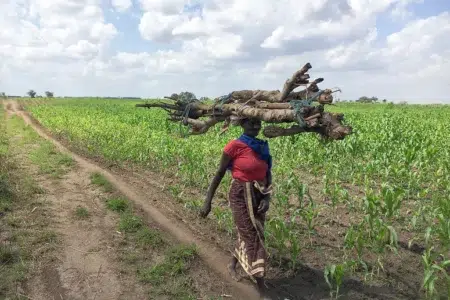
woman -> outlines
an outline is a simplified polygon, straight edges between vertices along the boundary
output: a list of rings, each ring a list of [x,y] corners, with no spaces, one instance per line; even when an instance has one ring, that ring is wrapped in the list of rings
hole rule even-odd
[[[236,271],[237,261],[249,276],[256,279],[259,292],[263,294],[266,259],[267,254],[264,245],[264,229],[265,215],[269,208],[272,178],[271,174],[272,160],[267,142],[256,138],[261,128],[261,121],[254,119],[242,119],[240,124],[244,131],[239,139],[230,141],[224,148],[219,168],[209,187],[201,216],[206,217],[211,210],[211,203],[217,188],[226,172],[230,169],[233,178],[229,194],[229,204],[231,208],[235,225],[238,233],[236,247],[232,258],[228,266],[229,271],[234,280],[239,280]]]

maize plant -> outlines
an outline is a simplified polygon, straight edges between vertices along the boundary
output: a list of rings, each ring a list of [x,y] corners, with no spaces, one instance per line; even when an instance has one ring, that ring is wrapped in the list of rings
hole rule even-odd
[[[362,256],[368,251],[385,255],[397,255],[384,250],[396,250],[400,235],[406,230],[417,242],[433,248],[435,253],[446,256],[450,245],[450,121],[450,106],[340,103],[327,109],[331,113],[345,113],[345,121],[353,127],[353,133],[340,140],[326,141],[313,132],[269,139],[273,160],[273,182],[275,190],[266,228],[268,247],[294,260],[293,267],[297,264],[301,253],[316,251],[308,237],[313,229],[323,229],[329,226],[323,214],[339,222],[345,215],[346,223],[340,235],[333,235],[339,248],[348,254],[354,253],[356,260],[362,260]],[[180,124],[168,121],[165,111],[140,109],[134,107],[141,102],[124,100],[64,99],[54,99],[26,107],[36,119],[56,136],[61,136],[89,154],[100,155],[109,161],[134,163],[175,178],[180,183],[205,193],[217,168],[222,150],[226,143],[240,135],[240,127],[231,127],[224,132],[212,125],[206,133],[183,138],[180,134]],[[441,262],[432,262],[426,257],[423,274],[424,288],[429,295],[445,291],[445,284],[436,284],[446,278],[440,268],[445,269]],[[231,221],[229,214],[221,210],[215,210],[217,222],[229,233]],[[327,271],[330,282],[336,288],[343,269],[337,266]],[[227,194],[231,176],[227,176],[219,188],[218,194]],[[191,203],[185,207],[199,206]],[[326,196],[331,202],[323,201]],[[322,238],[317,235],[311,238]]]

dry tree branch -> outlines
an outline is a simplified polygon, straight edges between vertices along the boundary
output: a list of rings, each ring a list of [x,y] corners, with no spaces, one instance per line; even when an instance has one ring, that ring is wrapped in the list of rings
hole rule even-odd
[[[333,94],[340,89],[319,89],[318,84],[325,80],[321,77],[309,82],[310,75],[306,73],[313,67],[307,62],[302,68],[294,73],[284,84],[282,91],[252,90],[246,90],[234,91],[223,97],[217,98],[213,104],[207,104],[194,99],[186,100],[176,94],[164,97],[174,103],[159,102],[140,104],[136,107],[155,108],[161,108],[168,112],[170,120],[191,127],[191,135],[204,134],[212,127],[219,123],[223,122],[221,134],[226,130],[230,124],[236,125],[230,118],[255,118],[267,123],[299,123],[288,128],[271,125],[266,127],[262,133],[267,137],[287,136],[307,132],[314,132],[333,139],[341,139],[352,133],[352,127],[342,125],[343,114],[332,114],[324,111],[324,105],[333,104]],[[304,90],[293,92],[298,86],[307,86]],[[312,105],[312,102],[318,102],[317,106]]]

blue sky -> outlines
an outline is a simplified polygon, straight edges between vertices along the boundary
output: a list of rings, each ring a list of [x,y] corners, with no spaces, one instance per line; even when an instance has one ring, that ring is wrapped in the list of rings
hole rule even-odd
[[[0,27],[8,29],[0,31],[0,92],[22,95],[31,88],[41,93],[51,89],[56,95],[161,97],[168,94],[188,90],[199,96],[217,97],[234,90],[249,89],[280,89],[287,77],[306,62],[312,63],[311,77],[325,77],[322,88],[339,86],[343,90],[340,99],[354,99],[366,95],[397,101],[405,100],[414,103],[449,102],[450,84],[447,79],[450,74],[450,0],[324,0],[306,1],[282,0],[278,3],[271,0],[164,0],[18,0],[0,4]]]
[[[377,18],[376,27],[378,28],[380,35],[380,39],[384,38],[390,34],[400,31],[407,23],[408,21],[416,19],[425,19],[439,14],[446,11],[450,11],[450,1],[446,0],[431,0],[427,1],[411,2],[407,7],[408,11],[411,15],[405,19],[399,18],[393,18],[390,12],[386,11],[378,15]]]

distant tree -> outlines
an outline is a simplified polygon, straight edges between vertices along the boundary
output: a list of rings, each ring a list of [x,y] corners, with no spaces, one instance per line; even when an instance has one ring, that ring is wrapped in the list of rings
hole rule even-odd
[[[26,93],[30,96],[28,97],[35,98],[36,94],[36,92],[35,91],[31,89],[32,90],[30,90]]]
[[[53,98],[54,96],[53,92],[47,91],[45,93],[47,98]]]
[[[378,102],[378,98],[373,96],[369,98],[370,97],[364,96],[360,97],[357,101],[356,99],[356,102],[365,103],[374,103]]]
[[[211,100],[207,97],[202,97],[199,99],[201,102],[205,102]]]
[[[1,92],[0,94],[0,98],[2,98],[6,99],[7,97],[6,93],[5,92]]]
[[[180,92],[182,93],[178,94],[178,99],[180,99],[184,101],[191,101],[197,99],[194,93],[186,91],[184,92]]]
[[[364,103],[367,102],[368,97],[364,96],[361,97],[357,100],[355,101],[358,102]]]
[[[382,102],[385,103],[387,102],[387,99],[383,99]]]

